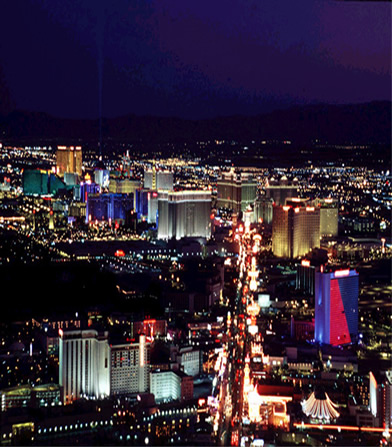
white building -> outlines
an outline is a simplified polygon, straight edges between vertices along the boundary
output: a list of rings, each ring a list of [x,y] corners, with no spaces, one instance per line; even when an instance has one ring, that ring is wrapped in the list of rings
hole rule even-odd
[[[199,350],[195,350],[191,347],[185,347],[187,348],[182,348],[177,356],[177,361],[183,368],[185,374],[194,377],[199,375],[202,371],[202,352]]]
[[[81,397],[104,398],[110,394],[110,350],[108,342],[108,333],[104,332],[102,336],[95,330],[86,330],[64,331],[59,329],[59,384],[64,387],[64,402],[68,403]]]
[[[148,391],[149,385],[149,363],[150,343],[147,343],[145,335],[140,335],[139,339],[139,343],[126,344],[111,346],[110,391],[112,395],[135,393],[140,393]]]
[[[211,192],[199,190],[197,191],[159,192],[158,201],[158,239],[172,239],[170,238],[180,239],[183,237],[202,237],[208,239],[211,237],[211,222],[210,218],[211,208]]]
[[[180,399],[181,397],[181,378],[175,371],[169,370],[163,371],[157,370],[150,373],[150,391],[154,396],[156,402],[161,402]]]
[[[159,190],[172,191],[174,182],[173,177],[173,173],[169,171],[158,171],[154,168],[151,170],[144,172],[144,189]]]

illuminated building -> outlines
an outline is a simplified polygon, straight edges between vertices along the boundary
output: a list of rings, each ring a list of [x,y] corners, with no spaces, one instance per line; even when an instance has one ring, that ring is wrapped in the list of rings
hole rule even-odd
[[[139,219],[140,218],[144,218],[148,217],[148,195],[152,193],[150,192],[152,191],[145,189],[140,188],[136,190],[136,211]]]
[[[99,185],[90,181],[84,181],[86,182],[81,182],[80,187],[80,198],[83,203],[87,203],[89,194],[99,194],[101,189]]]
[[[34,195],[38,196],[45,195],[56,195],[59,191],[64,190],[64,192],[67,188],[66,184],[59,178],[54,174],[48,171],[42,170],[23,170],[22,182],[23,192],[26,195]]]
[[[95,169],[94,174],[94,182],[104,188],[107,188],[109,185],[109,171],[105,169]],[[119,191],[114,191],[117,192],[121,192]]]
[[[158,239],[172,239],[170,238],[180,239],[183,237],[201,237],[209,239],[211,235],[211,221],[210,217],[211,209],[211,191],[180,191],[178,192],[159,192],[158,199]]]
[[[80,146],[69,146],[71,147],[63,146],[58,146],[56,154],[56,173],[62,177],[66,172],[77,173],[80,177],[82,174],[82,150]]]
[[[296,289],[304,292],[309,295],[314,296],[315,286],[315,277],[316,267],[313,265],[311,265],[311,261],[306,259],[302,259],[301,263],[296,264]]]
[[[194,349],[191,347],[185,347],[180,349],[179,353],[177,355],[177,361],[183,369],[185,374],[195,377],[201,373],[203,368],[203,351]]]
[[[392,426],[392,370],[388,370],[383,374],[379,372],[369,372],[369,408],[373,417],[377,418],[378,426],[389,430]]]
[[[111,358],[110,379],[110,391],[112,395],[135,393],[140,393],[148,391],[149,385],[149,371],[150,343],[146,342],[146,335],[140,335],[138,343],[115,345],[111,346],[110,351]]]
[[[325,201],[321,203],[320,212],[320,235],[323,236],[335,237],[338,236],[338,209],[336,205],[335,206],[326,199]]]
[[[328,422],[331,420],[337,419],[340,415],[336,408],[337,406],[329,397],[323,390],[319,392],[312,392],[308,399],[302,403],[302,407],[303,411],[307,416],[311,418],[319,421]]]
[[[229,209],[236,213],[243,211],[245,211],[248,206],[253,204],[256,198],[257,190],[257,183],[251,175],[243,173],[237,174],[233,169],[227,173],[223,172],[221,177],[217,182],[217,207],[222,208]]]
[[[290,417],[287,413],[287,402],[293,401],[291,396],[275,395],[269,395],[259,394],[257,387],[252,385],[247,389],[248,413],[249,421],[264,425],[271,425],[285,430],[289,430]]]
[[[266,199],[270,198],[276,206],[281,206],[286,205],[286,200],[292,197],[296,197],[298,193],[298,189],[296,183],[289,183],[287,177],[283,176],[280,181],[276,181],[273,179],[270,180],[266,188]]]
[[[172,191],[173,189],[173,173],[169,171],[157,171],[154,166],[152,170],[144,172],[144,181],[143,185],[145,189],[159,190]]]
[[[125,221],[133,208],[133,198],[132,194],[89,194],[87,202],[86,222],[97,220],[99,221],[103,220],[108,221],[109,219],[113,220],[121,220]]]
[[[148,194],[148,208],[147,219],[149,223],[157,224],[158,206],[158,192],[154,191],[150,191]]]
[[[59,384],[64,387],[64,402],[69,403],[84,396],[98,398],[102,398],[107,397],[110,393],[110,350],[108,342],[108,333],[99,334],[94,330],[86,330],[64,331],[59,329]]]
[[[134,200],[133,209],[136,209],[136,192],[140,187],[140,180],[136,179],[120,178],[110,178],[109,185],[109,193],[124,194],[133,194]]]
[[[340,270],[333,272],[316,272],[315,293],[315,340],[320,343],[335,345],[345,344],[350,343],[356,339],[358,331],[358,273],[354,270]]]
[[[80,180],[78,174],[74,173],[70,173],[66,172],[65,174],[64,172],[64,181],[67,186],[76,186],[80,184]]]
[[[50,383],[52,384],[46,384],[31,386],[30,384],[1,390],[0,395],[1,411],[5,411],[12,408],[21,408],[26,407],[33,408],[59,405],[63,403],[62,388],[57,384]]]
[[[254,209],[253,216],[255,222],[262,222],[268,224],[272,224],[273,214],[273,199],[263,196],[256,199],[254,203]]]
[[[276,206],[273,209],[272,240],[272,250],[275,256],[289,258],[297,258],[306,254],[314,248],[320,247],[320,209],[313,207]]]
[[[136,335],[145,334],[148,339],[152,339],[158,336],[162,337],[166,336],[167,332],[167,321],[165,320],[148,319],[143,321],[131,322],[132,337],[135,337]]]
[[[163,371],[159,370],[151,371],[150,378],[150,392],[155,395],[155,400],[157,403],[170,401],[173,400],[187,400],[193,398],[193,379],[180,371],[167,370]]]
[[[311,321],[303,320],[295,320],[292,314],[291,319],[290,328],[291,338],[298,340],[314,340],[315,322],[313,318]]]

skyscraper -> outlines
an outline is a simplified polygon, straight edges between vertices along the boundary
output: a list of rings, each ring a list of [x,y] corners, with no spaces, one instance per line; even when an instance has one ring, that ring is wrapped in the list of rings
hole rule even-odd
[[[218,196],[217,203],[217,208],[222,208],[229,209],[236,213],[246,210],[249,205],[253,205],[257,194],[257,183],[251,175],[246,173],[238,174],[233,170],[222,173],[221,178],[217,182],[217,192]]]
[[[146,342],[146,336],[141,334],[138,343],[115,345],[111,346],[111,361],[110,390],[112,395],[147,392],[149,385],[149,363],[150,343]]]
[[[56,154],[56,172],[58,175],[63,176],[65,172],[76,173],[80,176],[82,175],[82,150],[80,146],[69,146],[71,147],[63,146],[58,146]]]
[[[358,333],[358,280],[359,276],[356,271],[347,269],[333,272],[316,272],[315,285],[315,339],[320,343],[335,345],[346,344],[355,341]]]
[[[84,396],[99,398],[107,397],[110,393],[110,350],[108,342],[108,333],[99,334],[96,330],[87,330],[65,331],[59,329],[59,384],[64,387],[64,402],[69,403]]]
[[[297,183],[296,178],[291,184],[285,175],[278,181],[272,178],[268,183],[266,189],[266,197],[272,199],[276,206],[282,206],[286,205],[286,200],[291,197],[296,197],[298,193]]]
[[[272,235],[272,250],[275,256],[290,258],[297,258],[306,254],[314,248],[320,247],[320,208],[309,207],[275,206],[273,210]]]
[[[320,206],[320,235],[334,237],[338,236],[338,210],[337,203],[333,201],[333,199],[320,199],[315,201],[315,204]]]
[[[197,191],[159,192],[158,197],[158,239],[169,239],[173,237],[178,240],[184,237],[201,237],[209,239],[211,235],[211,221],[210,217],[211,209],[211,191]]]
[[[272,199],[263,196],[256,199],[254,203],[254,222],[263,222],[267,224],[271,224],[273,216],[273,203]]]
[[[120,220],[125,221],[128,215],[133,208],[133,194],[88,194],[87,206],[86,221],[94,220]]]
[[[160,171],[155,169],[155,166],[152,170],[144,172],[144,183],[143,185],[145,189],[159,190],[172,191],[173,189],[173,173],[169,171]]]

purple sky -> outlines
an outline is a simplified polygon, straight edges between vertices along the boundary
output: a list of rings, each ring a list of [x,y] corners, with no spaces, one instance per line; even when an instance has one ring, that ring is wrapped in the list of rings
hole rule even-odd
[[[255,114],[294,104],[322,102],[331,103],[351,103],[391,99],[391,2],[307,0],[189,0],[13,0],[0,2],[0,89],[8,91],[14,107],[69,117],[97,117],[102,107],[102,114],[109,117],[128,113],[177,116],[189,118],[201,118],[232,114]]]

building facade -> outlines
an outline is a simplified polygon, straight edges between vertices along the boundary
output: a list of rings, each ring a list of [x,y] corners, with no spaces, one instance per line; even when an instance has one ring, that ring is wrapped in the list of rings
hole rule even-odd
[[[146,335],[140,335],[138,343],[115,345],[111,346],[110,351],[111,362],[110,375],[110,393],[113,395],[119,395],[148,392],[149,386],[149,375],[150,343],[146,342]]]
[[[181,378],[175,371],[169,370],[163,371],[157,370],[150,373],[150,391],[154,396],[157,403],[174,400],[177,400],[181,398]]]
[[[87,222],[97,220],[120,220],[124,221],[128,218],[128,214],[132,211],[134,202],[133,198],[133,194],[89,194],[87,201],[86,220]]]
[[[173,173],[169,171],[160,171],[155,169],[155,167],[151,170],[146,170],[144,173],[144,181],[143,185],[145,189],[158,190],[172,191],[174,184]]]
[[[58,146],[56,154],[56,173],[62,177],[66,172],[73,173],[77,173],[80,177],[82,174],[82,150],[80,146]]]
[[[320,248],[320,208],[310,207],[274,206],[273,211],[272,236],[272,250],[275,256],[287,258],[297,258],[305,255],[314,248]]]
[[[211,209],[211,191],[180,191],[178,192],[159,192],[158,199],[158,239],[172,239],[170,238],[180,239],[183,237],[201,237],[209,239],[211,235],[211,221],[210,217]]]
[[[315,340],[320,343],[337,346],[335,345],[347,344],[356,340],[358,332],[358,310],[359,274],[354,270],[340,270],[330,273],[320,272],[316,272],[315,281]]]
[[[236,213],[243,211],[245,211],[248,206],[253,204],[256,198],[257,192],[257,181],[249,174],[237,174],[233,169],[230,172],[222,173],[221,178],[217,182],[217,207],[231,210]]]
[[[85,330],[67,331],[59,330],[59,383],[64,389],[64,402],[69,403],[84,396],[98,398],[103,398],[109,396],[110,392],[110,350],[108,342],[108,333],[99,334],[96,330]]]

